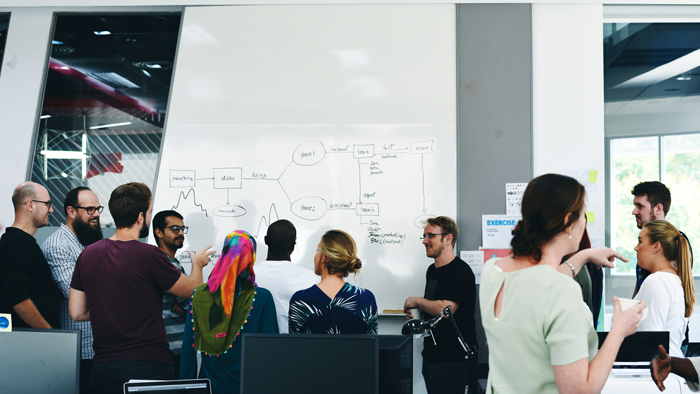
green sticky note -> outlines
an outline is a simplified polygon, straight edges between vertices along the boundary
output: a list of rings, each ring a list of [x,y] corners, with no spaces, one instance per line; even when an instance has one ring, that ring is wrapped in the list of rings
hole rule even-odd
[[[589,175],[588,182],[591,183],[597,183],[598,171],[592,170],[589,171]]]
[[[595,222],[595,217],[594,212],[586,212],[587,223],[588,222],[590,224]]]

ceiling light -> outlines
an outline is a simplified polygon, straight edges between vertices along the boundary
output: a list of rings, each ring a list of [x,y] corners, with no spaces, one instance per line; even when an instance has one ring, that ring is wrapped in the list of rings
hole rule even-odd
[[[100,36],[111,35],[112,33],[110,31],[106,30],[102,31],[94,31],[93,33],[96,35]]]
[[[94,129],[98,129],[112,127],[127,125],[131,124],[133,122],[122,122],[120,123],[106,124],[95,126],[90,127],[88,128],[92,130]]]
[[[142,73],[148,77],[152,77],[152,75],[147,71],[142,69],[142,71],[141,69]]]
[[[699,49],[653,69],[630,79],[613,87],[613,89],[619,88],[640,87],[645,87],[668,79],[687,72],[700,66],[700,49]]]
[[[676,78],[677,80],[682,81],[687,81],[693,79],[689,76],[680,76]]]
[[[168,70],[172,69],[173,65],[172,61],[139,61],[131,63],[136,67],[143,69],[152,70]]]
[[[54,40],[52,40],[52,44],[55,45],[62,45],[63,43],[62,41]]]
[[[41,114],[40,119],[44,119],[51,118],[52,116],[47,114],[46,115],[42,115]]]

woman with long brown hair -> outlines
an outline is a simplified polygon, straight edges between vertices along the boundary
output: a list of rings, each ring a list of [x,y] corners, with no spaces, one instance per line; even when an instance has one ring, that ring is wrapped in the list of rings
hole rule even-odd
[[[683,357],[681,346],[686,330],[688,319],[691,315],[695,301],[694,287],[690,259],[690,251],[687,239],[669,222],[665,220],[653,220],[644,224],[638,238],[638,243],[635,249],[639,266],[651,272],[636,294],[635,299],[644,301],[648,306],[649,311],[648,316],[639,326],[639,331],[668,331],[670,335],[669,354],[674,357]]]

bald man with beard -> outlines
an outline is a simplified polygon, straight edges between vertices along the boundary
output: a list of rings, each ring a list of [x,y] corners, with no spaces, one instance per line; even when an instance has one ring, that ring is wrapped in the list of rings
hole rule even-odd
[[[49,216],[53,211],[48,191],[45,187],[33,182],[23,182],[15,188],[12,198],[15,214],[15,219],[12,226],[8,227],[0,240],[0,313],[11,313],[14,327],[33,328],[60,328],[59,311],[60,293],[52,277],[50,268],[34,236],[38,228],[48,225]]]

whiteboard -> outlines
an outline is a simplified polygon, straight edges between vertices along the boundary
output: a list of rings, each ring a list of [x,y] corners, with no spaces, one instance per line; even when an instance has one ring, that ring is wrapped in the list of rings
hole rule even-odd
[[[155,194],[154,211],[176,208],[190,228],[183,250],[195,250],[212,243],[219,252],[225,236],[234,229],[246,230],[258,239],[258,260],[264,260],[267,252],[263,240],[269,223],[284,218],[294,222],[298,232],[293,262],[313,269],[313,256],[322,233],[330,229],[342,229],[354,237],[363,266],[360,274],[347,280],[374,292],[380,309],[401,309],[406,296],[423,294],[426,268],[431,264],[420,241],[424,219],[435,215],[456,215],[456,119],[454,6],[295,6],[186,8]]]

